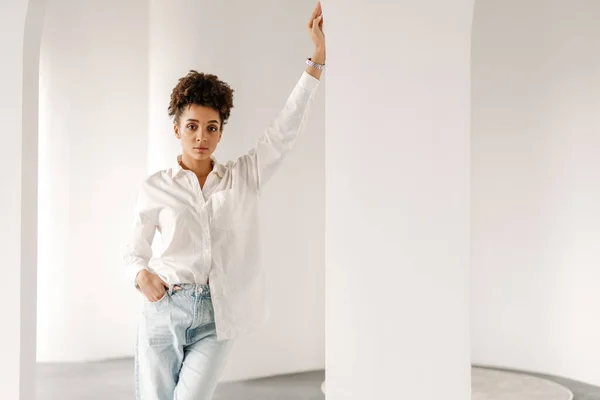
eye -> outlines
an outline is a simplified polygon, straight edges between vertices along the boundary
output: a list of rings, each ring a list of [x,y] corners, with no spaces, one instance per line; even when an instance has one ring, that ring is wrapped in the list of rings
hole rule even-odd
[[[209,129],[210,132],[217,132],[218,130],[219,129],[215,126],[210,126]]]
[[[189,124],[185,127],[190,130],[194,130],[196,129],[196,125],[192,124]]]

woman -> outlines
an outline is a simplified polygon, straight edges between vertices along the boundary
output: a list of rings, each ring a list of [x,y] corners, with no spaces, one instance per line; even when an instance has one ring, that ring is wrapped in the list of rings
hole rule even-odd
[[[234,339],[263,322],[267,317],[264,272],[260,267],[258,249],[257,203],[261,191],[301,133],[325,63],[325,41],[322,29],[322,10],[319,2],[311,17],[308,28],[315,47],[314,55],[305,61],[308,65],[280,113],[251,151],[231,163],[219,164],[212,155],[220,141],[233,104],[233,90],[215,76],[192,71],[180,80],[172,92],[169,113],[174,122],[174,134],[182,143],[182,152],[173,168],[156,173],[144,181],[137,199],[133,237],[125,256],[129,277],[145,298],[136,347],[136,398],[143,400],[190,400],[211,399],[225,364]],[[161,253],[153,256],[151,246],[157,228],[162,237]]]

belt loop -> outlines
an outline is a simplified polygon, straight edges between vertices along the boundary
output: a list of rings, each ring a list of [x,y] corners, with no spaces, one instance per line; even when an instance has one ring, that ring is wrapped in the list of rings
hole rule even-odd
[[[172,296],[173,292],[174,285],[170,284],[169,285],[168,292],[169,296]]]

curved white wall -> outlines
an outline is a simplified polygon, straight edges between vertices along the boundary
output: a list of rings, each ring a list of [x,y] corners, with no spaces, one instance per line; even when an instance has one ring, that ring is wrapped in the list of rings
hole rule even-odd
[[[597,242],[600,235],[600,42],[600,2],[580,0],[498,0],[478,2],[475,9],[473,37],[472,234],[472,350],[474,363],[537,371],[573,378],[600,385],[600,320],[599,316],[600,247]]]
[[[97,2],[83,2],[76,0],[48,0],[41,45],[40,86],[39,242],[38,361],[84,361],[132,355],[137,320],[138,297],[123,275],[122,253],[131,224],[135,184],[146,176],[148,74],[147,47],[148,40],[147,3],[141,0],[124,2],[117,0]]]
[[[328,38],[326,179],[327,244],[327,398],[331,400],[376,399],[440,399],[463,400],[470,398],[469,324],[469,166],[470,44],[472,0],[408,1],[329,0],[324,3]]]
[[[0,149],[0,182],[2,189],[0,200],[0,242],[2,246],[2,272],[4,281],[3,296],[7,304],[3,312],[4,325],[0,333],[1,352],[3,360],[0,370],[0,392],[3,398],[33,400],[35,395],[34,384],[36,315],[36,288],[37,226],[37,135],[39,46],[44,0],[5,0],[0,3],[0,25],[2,29],[0,40],[0,88],[0,118],[3,134]]]
[[[174,138],[172,125],[167,116],[169,96],[178,79],[192,69],[215,74],[230,84],[235,91],[232,114],[215,156],[221,162],[236,158],[250,149],[282,107],[306,66],[303,60],[312,55],[312,43],[305,27],[315,4],[311,1],[285,2],[266,0],[251,2],[240,0],[230,2],[179,0],[167,2],[150,1],[150,115],[149,168],[151,172],[172,166],[181,144]],[[325,332],[324,305],[324,83],[312,107],[306,131],[278,173],[267,187],[262,199],[263,256],[269,275],[271,298],[271,319],[268,325],[250,336],[239,338],[233,351],[224,375],[225,380],[240,379],[324,368],[324,336]],[[173,10],[185,11],[191,18]]]

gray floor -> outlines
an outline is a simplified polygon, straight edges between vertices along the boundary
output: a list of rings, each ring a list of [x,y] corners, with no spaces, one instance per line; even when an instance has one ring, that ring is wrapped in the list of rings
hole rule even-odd
[[[135,398],[133,382],[133,371],[131,359],[115,361],[83,364],[38,364],[37,400],[131,400]],[[324,371],[317,371],[307,373],[281,376],[270,378],[223,384],[219,386],[214,400],[324,400],[325,396],[320,391],[320,386],[325,376]],[[538,374],[530,374],[552,380],[569,388],[575,395],[574,400],[600,400],[600,388],[561,378]]]
[[[38,364],[37,377],[37,400],[135,400],[133,373],[133,359],[126,359],[114,361],[82,364]],[[213,400],[324,400],[325,396],[321,393],[320,388],[325,376],[324,371],[316,371],[307,373],[281,376],[271,378],[220,384]]]
[[[528,373],[529,375],[543,378],[548,379],[564,386],[568,388],[573,392],[574,396],[574,400],[600,400],[600,387],[590,385],[572,380],[567,379],[548,375],[532,373]],[[524,373],[522,371],[510,370],[504,370],[507,371],[520,373]]]

